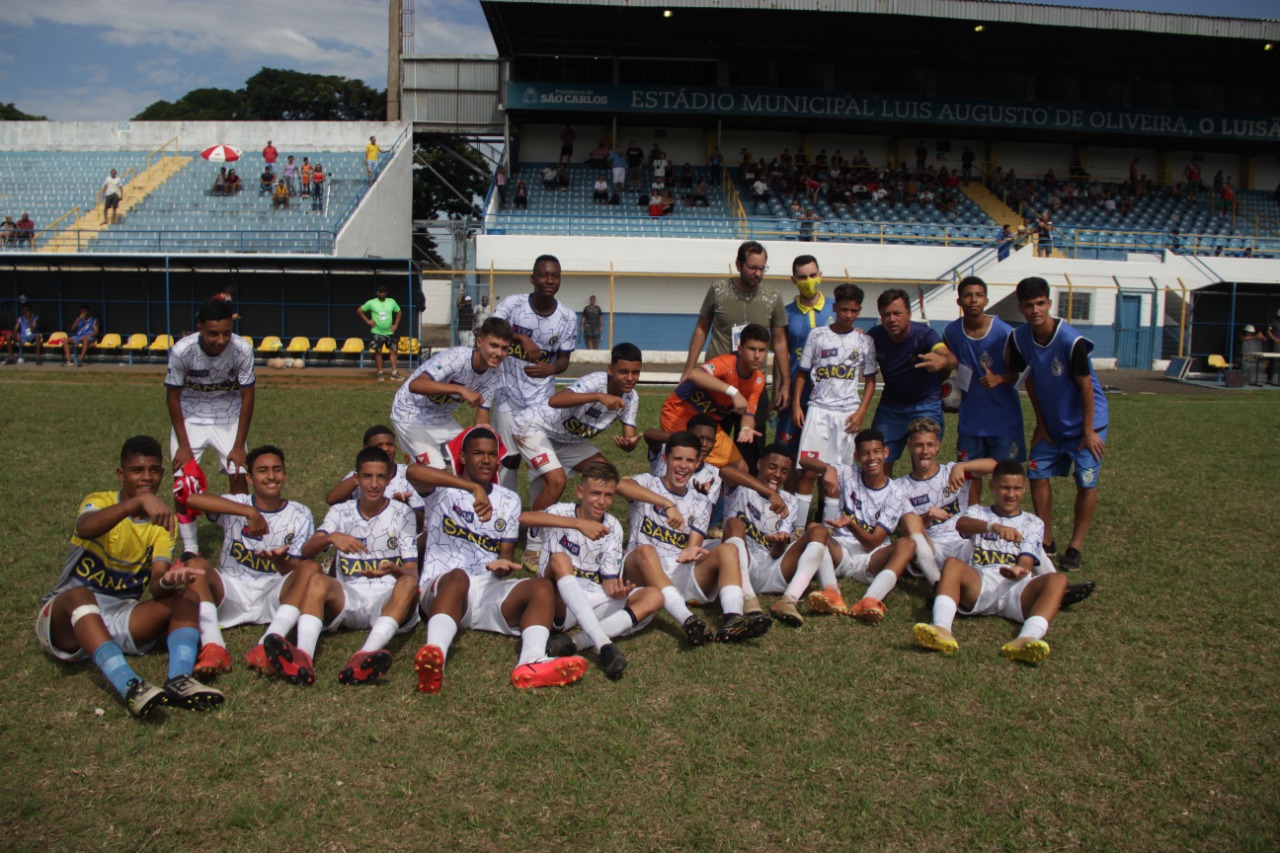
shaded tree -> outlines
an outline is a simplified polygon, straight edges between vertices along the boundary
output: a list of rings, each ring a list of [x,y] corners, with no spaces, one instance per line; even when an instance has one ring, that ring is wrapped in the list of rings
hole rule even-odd
[[[0,102],[0,120],[9,121],[42,121],[47,120],[45,116],[40,116],[27,114],[17,109],[13,103],[4,104]]]
[[[320,75],[281,69],[264,68],[247,80],[245,86],[238,90],[207,88],[193,90],[174,102],[161,100],[153,103],[136,116],[134,120],[277,121],[338,121],[381,120],[385,118],[385,92],[374,89],[360,81],[332,75]]]
[[[415,160],[413,194],[413,216],[415,220],[426,220],[479,218],[482,212],[481,205],[491,181],[490,162],[480,153],[461,138],[445,138],[420,134],[415,137]],[[436,242],[429,234],[414,233],[415,256],[427,263],[437,266],[446,266]]]
[[[216,88],[194,89],[175,102],[161,100],[151,104],[133,119],[142,121],[209,121],[242,120],[243,100],[236,91]]]

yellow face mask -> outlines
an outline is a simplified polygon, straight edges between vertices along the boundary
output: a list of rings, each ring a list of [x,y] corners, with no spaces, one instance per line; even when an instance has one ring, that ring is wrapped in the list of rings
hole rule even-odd
[[[797,280],[795,282],[800,295],[806,299],[811,299],[817,292],[821,285],[822,281],[821,275],[816,275],[811,277]]]

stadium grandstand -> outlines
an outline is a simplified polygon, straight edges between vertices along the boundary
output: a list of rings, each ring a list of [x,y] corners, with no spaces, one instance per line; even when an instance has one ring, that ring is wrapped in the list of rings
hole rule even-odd
[[[1175,355],[1231,354],[1240,324],[1261,321],[1280,306],[1280,56],[1280,22],[970,0],[838,0],[834,2],[585,0],[481,0],[499,57],[405,57],[401,103],[418,133],[501,140],[503,179],[486,197],[463,286],[499,297],[527,288],[528,265],[542,251],[557,254],[565,267],[562,300],[579,309],[595,293],[610,315],[605,340],[635,340],[649,350],[685,351],[707,278],[730,274],[738,241],[760,239],[771,253],[770,277],[785,287],[792,257],[816,254],[828,281],[855,280],[870,292],[904,285],[919,295],[918,313],[937,325],[956,317],[954,285],[963,275],[980,274],[991,284],[995,312],[1019,322],[1011,291],[1020,278],[1040,274],[1054,285],[1060,312],[1096,340],[1101,363],[1148,369]],[[642,168],[617,185],[606,152],[642,150]]]

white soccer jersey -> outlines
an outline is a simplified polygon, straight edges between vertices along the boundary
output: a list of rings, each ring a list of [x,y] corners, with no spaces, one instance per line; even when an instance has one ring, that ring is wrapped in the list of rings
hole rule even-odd
[[[390,414],[394,421],[434,425],[449,424],[453,419],[452,412],[463,402],[460,396],[449,394],[425,395],[412,392],[409,386],[415,379],[424,374],[437,382],[461,385],[480,394],[482,398],[481,408],[491,409],[495,393],[504,382],[501,366],[478,373],[474,370],[472,358],[475,349],[461,346],[439,351],[422,364],[396,392]]]
[[[718,503],[723,489],[723,480],[718,467],[704,462],[694,473],[690,478],[689,487],[703,493],[713,506]],[[656,456],[650,456],[650,475],[660,478],[666,474],[665,446]]]
[[[974,548],[970,564],[981,570],[990,567],[1015,566],[1021,556],[1030,556],[1034,566],[1039,566],[1038,555],[1041,551],[1044,527],[1042,520],[1033,514],[1021,511],[1013,517],[998,516],[990,506],[972,506],[966,510],[963,517],[977,519],[985,523],[992,522],[1018,530],[1022,538],[1020,543],[1005,541],[996,533],[982,533],[971,537]]]
[[[725,518],[736,517],[743,521],[746,529],[746,542],[752,565],[768,565],[772,560],[771,544],[766,537],[780,533],[791,534],[794,529],[798,511],[797,501],[793,494],[783,491],[778,492],[787,506],[788,514],[785,520],[770,509],[768,499],[751,489],[739,485],[726,498]]]
[[[536,362],[547,364],[553,363],[560,352],[573,352],[576,346],[577,314],[559,301],[551,316],[541,317],[530,305],[531,294],[521,294],[508,297],[499,304],[493,315],[509,321],[516,333],[529,337],[543,352]],[[537,379],[526,376],[524,369],[531,361],[523,347],[513,340],[509,357],[502,364],[504,386],[498,401],[510,412],[519,412],[546,401],[554,391],[555,375]]]
[[[244,532],[249,520],[241,515],[208,513],[208,518],[223,528],[223,541],[218,569],[221,574],[243,577],[263,576],[277,573],[276,562],[257,554],[262,551],[285,547],[290,557],[300,558],[300,546],[311,537],[314,531],[313,515],[309,508],[295,501],[287,501],[280,509],[274,512],[259,510],[267,521],[269,532],[263,537],[252,537]],[[224,494],[221,498],[243,505],[252,505],[252,496],[244,494]]]
[[[362,577],[358,572],[376,570],[382,561],[391,561],[398,566],[408,563],[417,564],[416,521],[413,511],[405,504],[390,499],[385,508],[368,520],[359,512],[359,501],[347,501],[330,507],[319,529],[323,533],[344,533],[359,539],[368,553],[347,554],[337,550],[334,562],[334,572],[341,582],[387,586],[394,585],[395,580],[390,574],[377,578]]]
[[[192,334],[176,342],[170,351],[167,371],[164,382],[167,388],[183,389],[180,398],[184,421],[189,424],[213,425],[238,422],[241,408],[241,388],[254,386],[255,380],[253,351],[247,342],[233,333],[230,343],[217,357],[208,356],[201,347],[199,334]]]
[[[666,511],[646,502],[630,502],[630,537],[627,554],[644,544],[653,545],[661,556],[673,559],[687,546],[691,531],[704,536],[709,522],[712,504],[689,483],[683,496],[670,491],[661,479],[649,474],[639,474],[632,478],[638,484],[664,497],[669,497],[677,506],[685,522],[685,530],[672,530],[667,522]]]
[[[903,496],[894,481],[889,481],[881,489],[872,489],[864,483],[860,470],[856,465],[848,466],[838,466],[841,513],[850,517],[869,535],[881,526],[891,533],[897,526],[904,509]],[[832,532],[837,537],[847,540],[846,545],[860,545],[848,529],[836,529]]]
[[[895,479],[894,483],[900,490],[906,503],[903,512],[914,512],[924,519],[929,537],[936,541],[960,539],[955,530],[955,523],[969,506],[969,488],[967,480],[958,492],[949,489],[949,478],[956,463],[950,462],[942,465],[932,478],[917,480],[911,474]],[[934,507],[944,509],[952,515],[945,521],[926,518],[926,513]]]
[[[600,584],[603,580],[614,579],[620,576],[622,568],[623,531],[621,525],[613,515],[606,513],[601,521],[607,528],[607,533],[598,540],[592,540],[576,529],[558,528],[541,528],[542,550],[540,558],[540,569],[545,571],[552,554],[563,553],[569,557],[574,567],[574,573],[582,582]],[[558,503],[542,511],[566,518],[576,517],[578,505],[570,503]]]
[[[388,497],[407,492],[410,496],[408,500],[409,507],[415,511],[424,509],[424,500],[417,490],[406,478],[407,465],[393,463],[395,470],[383,493]],[[358,500],[360,495],[358,486],[349,500],[354,501]],[[357,473],[353,470],[347,474],[344,480],[354,478]]]
[[[877,370],[874,344],[870,336],[857,329],[843,334],[833,331],[830,326],[821,326],[811,331],[800,359],[800,369],[808,371],[811,387],[810,404],[829,409],[855,411],[860,404],[860,394],[866,377],[874,376]]]
[[[488,496],[493,511],[489,521],[481,521],[476,514],[473,495],[468,489],[438,488],[426,497],[424,527],[426,537],[422,583],[424,587],[431,579],[454,569],[462,569],[475,576],[488,576],[487,564],[500,557],[501,544],[516,541],[519,529],[520,498],[514,491],[494,485]]]
[[[525,435],[533,431],[540,432],[553,442],[564,444],[589,440],[605,430],[616,419],[628,426],[635,427],[639,403],[638,394],[633,390],[623,395],[624,408],[616,412],[594,402],[569,408],[554,408],[545,402],[521,412],[516,419],[514,430],[517,435]],[[582,394],[608,393],[608,373],[596,372],[580,378],[566,390]]]

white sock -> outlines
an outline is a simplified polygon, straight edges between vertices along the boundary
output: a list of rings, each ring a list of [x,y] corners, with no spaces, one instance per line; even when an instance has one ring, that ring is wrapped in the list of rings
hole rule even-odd
[[[566,576],[558,579],[556,583],[557,589],[567,608],[577,620],[583,631],[598,650],[609,642],[608,636],[604,631],[576,577]]]
[[[361,650],[365,652],[371,652],[383,649],[395,634],[399,626],[398,622],[395,618],[387,616],[379,616],[375,622]]]
[[[608,638],[613,638],[619,636],[637,624],[635,619],[629,610],[624,609],[614,613],[600,621],[601,628]]]
[[[535,552],[540,553],[542,549],[542,544],[541,540],[540,529],[533,528],[529,528],[527,532],[525,551],[527,553]]]
[[[820,585],[824,590],[838,585],[835,570],[834,562],[828,547],[823,546],[823,552],[821,561],[818,568],[818,577]]]
[[[218,623],[217,608],[213,602],[201,601],[199,607],[199,622],[201,641],[203,645],[213,644],[225,647],[225,642]]]
[[[911,539],[916,544],[915,560],[928,582],[936,584],[940,578],[940,568],[938,557],[928,536],[923,533],[912,534]]]
[[[550,634],[550,630],[543,626],[536,625],[523,629],[521,636],[521,647],[518,665],[523,665],[547,660],[546,649]]]
[[[662,589],[664,601],[664,609],[681,625],[691,616],[693,615],[674,586],[667,586]]]
[[[740,614],[742,613],[744,595],[742,587],[737,585],[728,585],[721,587],[719,593],[719,599],[722,611],[726,616]]]
[[[739,537],[733,537],[725,540],[723,544],[733,545],[738,552],[742,592],[745,598],[754,597],[755,593],[750,581],[749,575],[750,559],[745,541]]]
[[[841,503],[839,499],[829,498],[824,498],[823,505],[824,521],[830,521],[841,517]]]
[[[893,571],[886,569],[879,572],[875,577],[866,592],[864,597],[868,597],[883,601],[884,597],[896,586],[897,577]]]
[[[302,615],[297,622],[297,648],[314,658],[320,635],[323,629],[323,623],[320,618],[312,615]]]
[[[796,530],[803,531],[810,515],[813,495],[812,494],[806,495],[796,494],[795,497],[797,504],[797,512],[794,526]]]
[[[508,468],[504,465],[500,465],[498,477],[500,485],[511,490],[517,490],[518,484],[518,468],[513,469]]]
[[[943,595],[937,595],[934,600],[932,624],[936,626],[950,631],[957,611],[957,602],[949,596]]]
[[[458,624],[453,618],[446,614],[437,614],[429,618],[426,628],[426,644],[436,646],[442,650],[443,655],[447,658],[450,647],[458,631]]]
[[[297,606],[281,604],[277,609],[271,622],[264,633],[263,638],[258,639],[260,645],[267,634],[274,633],[284,637],[298,624],[301,613]]]
[[[197,521],[180,522],[178,526],[183,546],[183,552],[198,553],[199,549],[197,531]]]
[[[830,559],[825,545],[816,542],[812,542],[807,545],[799,558],[795,572],[784,593],[788,597],[798,601],[805,593],[823,561],[823,555],[826,554],[828,563]],[[834,574],[832,580],[834,584]]]
[[[1019,638],[1026,637],[1034,640],[1038,640],[1043,638],[1047,632],[1049,623],[1044,617],[1038,616],[1032,616],[1025,621],[1019,633]]]

